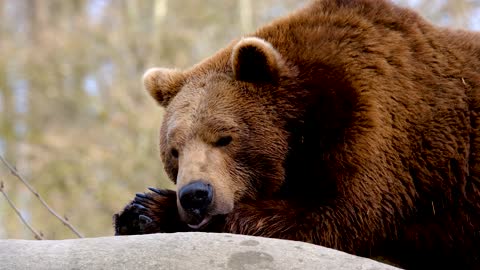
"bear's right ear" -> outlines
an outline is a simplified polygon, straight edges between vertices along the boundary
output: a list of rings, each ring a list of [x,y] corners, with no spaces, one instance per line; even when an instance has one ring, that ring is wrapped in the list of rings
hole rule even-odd
[[[144,73],[143,78],[143,82],[146,89],[149,93],[162,107],[166,107],[174,96],[179,92],[184,83],[185,78],[184,74],[180,71],[175,69],[161,68],[150,68]]]

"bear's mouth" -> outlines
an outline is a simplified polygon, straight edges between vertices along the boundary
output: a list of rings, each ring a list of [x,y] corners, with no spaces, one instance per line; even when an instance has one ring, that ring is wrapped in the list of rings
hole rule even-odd
[[[207,215],[197,224],[187,224],[190,228],[195,229],[195,230],[200,229],[206,226],[211,221],[212,217],[213,216]]]

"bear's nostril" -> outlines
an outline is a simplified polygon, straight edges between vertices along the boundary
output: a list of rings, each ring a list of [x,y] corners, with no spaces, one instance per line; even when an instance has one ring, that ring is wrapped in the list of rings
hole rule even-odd
[[[203,215],[205,211],[212,202],[213,194],[213,190],[212,186],[201,181],[196,181],[187,185],[180,189],[179,193],[179,197],[180,203],[183,209],[190,213],[198,216]]]

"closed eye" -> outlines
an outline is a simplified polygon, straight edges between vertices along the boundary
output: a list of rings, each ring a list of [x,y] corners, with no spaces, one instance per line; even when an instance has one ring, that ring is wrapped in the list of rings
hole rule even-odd
[[[223,147],[229,145],[232,141],[233,138],[230,136],[224,136],[220,138],[215,142],[215,146],[218,147]]]
[[[178,158],[179,154],[177,149],[173,148],[172,148],[170,152],[171,154],[174,158]]]

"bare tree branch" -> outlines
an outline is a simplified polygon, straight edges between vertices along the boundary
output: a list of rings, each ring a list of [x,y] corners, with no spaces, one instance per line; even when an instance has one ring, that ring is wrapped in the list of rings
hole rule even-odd
[[[17,215],[26,226],[34,235],[35,239],[39,240],[43,240],[43,237],[27,222],[16,207],[8,196],[4,190],[4,184],[2,180],[0,183],[0,191],[3,195],[9,204],[12,209],[14,210]]]
[[[21,176],[15,168],[6,161],[2,155],[0,155],[0,159],[13,175],[21,181],[37,198],[48,211],[58,219],[66,226],[76,235],[80,238],[83,238],[83,236],[73,225],[63,218],[58,214],[48,205],[34,188]]]

